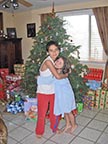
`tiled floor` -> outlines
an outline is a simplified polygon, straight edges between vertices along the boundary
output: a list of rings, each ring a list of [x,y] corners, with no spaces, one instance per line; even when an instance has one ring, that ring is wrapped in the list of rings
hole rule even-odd
[[[84,110],[83,112],[76,117],[76,119],[78,126],[77,130],[72,134],[64,133],[60,134],[56,134],[52,133],[49,127],[49,122],[48,120],[46,121],[45,132],[42,138],[40,139],[36,138],[35,132],[35,127],[36,123],[34,122],[26,121],[24,115],[25,114],[19,114],[15,115],[8,113],[4,113],[3,115],[6,125],[7,125],[9,134],[8,139],[8,144],[108,144],[108,110]],[[62,119],[60,123],[60,128],[64,127],[65,123],[66,122]]]

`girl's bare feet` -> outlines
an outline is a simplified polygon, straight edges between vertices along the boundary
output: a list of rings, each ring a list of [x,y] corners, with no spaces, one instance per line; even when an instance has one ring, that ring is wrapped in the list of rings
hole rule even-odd
[[[42,138],[42,135],[36,135],[37,138]]]
[[[75,131],[78,126],[77,123],[76,125],[72,126],[70,130],[71,135],[74,131]]]
[[[65,127],[62,131],[63,132],[68,132],[68,131],[71,127],[71,125],[69,125]]]
[[[60,134],[62,131],[63,130],[57,129],[56,132],[56,134]]]
[[[55,130],[53,131],[52,132],[56,134],[60,134],[61,133],[61,129],[57,128],[55,132]]]

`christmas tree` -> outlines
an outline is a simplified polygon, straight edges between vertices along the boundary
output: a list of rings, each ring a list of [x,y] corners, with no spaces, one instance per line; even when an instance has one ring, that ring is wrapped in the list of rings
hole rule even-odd
[[[77,58],[76,58],[72,55],[77,52],[77,54],[80,47],[81,46],[76,46],[72,43],[71,36],[67,35],[66,31],[64,28],[65,23],[66,25],[66,21],[64,21],[58,17],[53,14],[55,13],[52,13],[52,15],[47,17],[46,19],[42,24],[39,30],[34,39],[34,42],[32,50],[30,51],[30,55],[27,60],[25,66],[25,75],[23,81],[23,88],[27,94],[31,97],[36,97],[36,86],[37,88],[35,76],[39,74],[39,69],[42,62],[47,55],[46,52],[46,45],[49,40],[57,41],[61,47],[61,51],[60,55],[64,56],[68,58],[72,64],[72,70],[70,74],[69,73],[69,78],[75,94],[76,100],[78,102],[82,101],[82,97],[87,91],[87,87],[84,80],[81,75],[87,68],[87,66],[86,65],[82,65],[79,61],[79,57]]]

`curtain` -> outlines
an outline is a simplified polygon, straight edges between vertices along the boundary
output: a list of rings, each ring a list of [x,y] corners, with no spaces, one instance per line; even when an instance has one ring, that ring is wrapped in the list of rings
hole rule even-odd
[[[98,28],[99,33],[101,38],[102,43],[106,56],[107,54],[107,59],[105,69],[104,79],[106,79],[107,78],[108,80],[108,73],[107,75],[108,71],[108,7],[100,7],[96,8],[93,8],[93,12],[95,16]]]

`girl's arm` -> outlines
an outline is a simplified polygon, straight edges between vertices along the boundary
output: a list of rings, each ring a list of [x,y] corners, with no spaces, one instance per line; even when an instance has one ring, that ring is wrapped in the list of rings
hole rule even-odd
[[[53,64],[50,60],[46,60],[44,64],[45,64],[47,68],[49,68],[52,73],[55,77],[55,78],[60,79],[62,79],[68,77],[68,73],[64,74],[59,74],[55,68]]]

